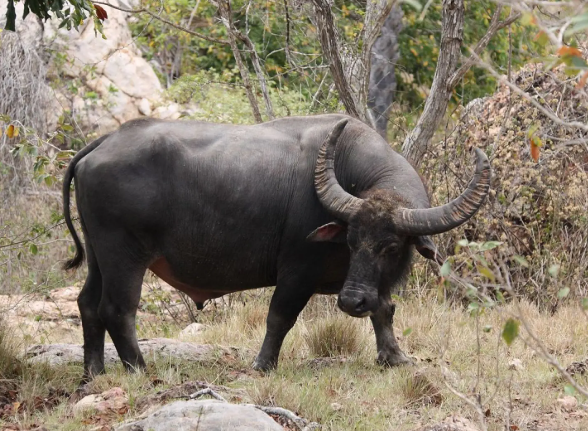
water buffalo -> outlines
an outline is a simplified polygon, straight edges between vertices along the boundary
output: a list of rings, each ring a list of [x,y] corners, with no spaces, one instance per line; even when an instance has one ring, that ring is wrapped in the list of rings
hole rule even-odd
[[[375,331],[379,362],[393,366],[409,361],[393,337],[391,292],[408,272],[413,247],[426,258],[440,260],[430,236],[459,226],[475,214],[489,192],[490,164],[482,151],[476,150],[477,165],[474,176],[466,191],[447,205],[432,208],[419,174],[379,134],[358,120],[340,114],[294,117],[253,125],[230,125],[191,121],[133,120],[85,147],[73,158],[65,174],[63,190],[64,217],[76,246],[76,255],[65,264],[68,269],[78,267],[84,259],[84,248],[72,224],[69,207],[71,182],[75,177],[77,206],[85,239],[88,276],[78,299],[84,334],[84,377],[89,378],[104,371],[104,337],[107,329],[125,366],[130,369],[145,367],[136,337],[135,318],[144,274],[148,269],[199,303],[228,293],[276,285],[267,317],[267,333],[253,367],[264,371],[276,366],[282,342],[311,296],[316,293],[338,293],[338,307],[351,316],[370,317]]]

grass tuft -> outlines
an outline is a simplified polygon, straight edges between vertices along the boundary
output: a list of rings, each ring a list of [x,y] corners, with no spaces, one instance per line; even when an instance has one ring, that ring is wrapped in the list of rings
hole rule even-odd
[[[307,346],[312,355],[320,357],[346,355],[356,352],[361,344],[361,329],[358,323],[355,319],[340,314],[336,314],[329,317],[318,320],[310,329],[306,341]]]
[[[417,404],[422,405],[432,405],[436,406],[440,405],[443,400],[443,397],[439,389],[426,374],[430,372],[430,370],[419,370],[407,374],[406,378],[400,381],[400,391],[409,405],[413,405]]]

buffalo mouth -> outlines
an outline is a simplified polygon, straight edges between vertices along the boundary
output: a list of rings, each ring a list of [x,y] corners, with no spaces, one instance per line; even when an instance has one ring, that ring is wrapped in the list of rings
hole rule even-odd
[[[353,283],[354,284],[346,284],[339,294],[337,303],[339,308],[344,312],[353,317],[367,317],[373,315],[379,307],[379,300],[377,290],[373,288]]]

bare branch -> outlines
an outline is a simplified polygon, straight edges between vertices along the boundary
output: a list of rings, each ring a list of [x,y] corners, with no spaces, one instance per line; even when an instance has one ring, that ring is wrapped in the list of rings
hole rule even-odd
[[[286,58],[289,64],[294,67],[294,62],[293,62],[290,50],[290,22],[289,9],[288,0],[283,0],[284,4],[285,12],[286,27],[285,44],[285,50]]]
[[[201,33],[188,29],[190,28],[183,27],[168,20],[156,14],[145,8],[137,9],[128,9],[121,7],[105,2],[97,1],[93,1],[92,3],[106,6],[128,13],[137,14],[141,13],[145,13],[157,20],[177,29],[200,38],[211,42],[225,45],[229,45],[230,42],[210,37]]]
[[[235,34],[249,49],[253,66],[260,85],[261,90],[263,95],[266,107],[266,112],[269,117],[272,121],[275,117],[271,100],[269,95],[267,81],[261,65],[259,57],[254,44],[248,36],[237,29],[233,28]]]
[[[221,401],[224,402],[228,402],[226,399],[216,392],[210,388],[205,388],[203,389],[198,391],[188,396],[189,399],[195,399],[200,397],[204,395],[209,395],[216,399]]]
[[[354,100],[349,83],[345,74],[337,41],[339,40],[338,33],[334,21],[332,10],[328,0],[312,0],[315,12],[323,54],[329,62],[331,71],[333,78],[338,90],[340,99],[349,114],[360,119],[360,111]]]
[[[248,406],[254,407],[262,411],[267,414],[280,416],[292,422],[298,427],[300,431],[311,431],[320,428],[319,424],[312,422],[309,423],[307,420],[298,416],[293,412],[284,408],[279,407],[261,406],[262,405],[246,404]]]
[[[234,27],[232,23],[232,19],[230,5],[230,0],[214,0],[211,2],[218,7],[221,19],[227,30],[229,39],[229,43],[242,78],[246,93],[250,103],[255,120],[255,121],[259,123],[263,121],[250,79],[249,72],[243,61],[237,42],[237,38]]]
[[[485,35],[479,41],[474,49],[474,52],[479,55],[487,46],[490,41],[496,34],[500,30],[508,26],[517,20],[522,14],[519,12],[512,14],[504,21],[499,21],[500,16],[503,7],[500,4],[496,9],[492,17],[490,25]],[[476,59],[474,57],[470,56],[452,76],[447,84],[449,89],[453,89],[461,80],[472,66],[476,63]]]
[[[403,155],[418,165],[432,137],[443,118],[451,95],[451,91],[446,84],[455,70],[461,54],[460,50],[463,39],[464,17],[464,0],[443,0],[442,35],[438,62],[429,96],[426,101],[424,110],[415,127],[407,136],[403,144]]]

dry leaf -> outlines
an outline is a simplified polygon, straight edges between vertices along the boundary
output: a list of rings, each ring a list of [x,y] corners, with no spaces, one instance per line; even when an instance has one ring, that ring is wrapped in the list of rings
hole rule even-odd
[[[535,162],[538,162],[540,154],[540,151],[539,146],[537,146],[534,139],[532,137],[530,140],[530,150],[531,156]]]
[[[580,89],[580,88],[584,87],[588,79],[588,71],[586,71],[582,76],[579,81],[577,85],[576,84],[576,89]]]
[[[13,125],[9,125],[6,131],[7,136],[10,138],[12,138],[18,136],[19,133],[18,128]]]
[[[94,7],[96,11],[96,15],[99,20],[103,21],[108,18],[108,17],[107,13],[105,9],[99,5],[94,4]]]
[[[569,46],[562,46],[556,53],[560,56],[564,56],[568,55],[582,58],[582,54],[577,48]]]

